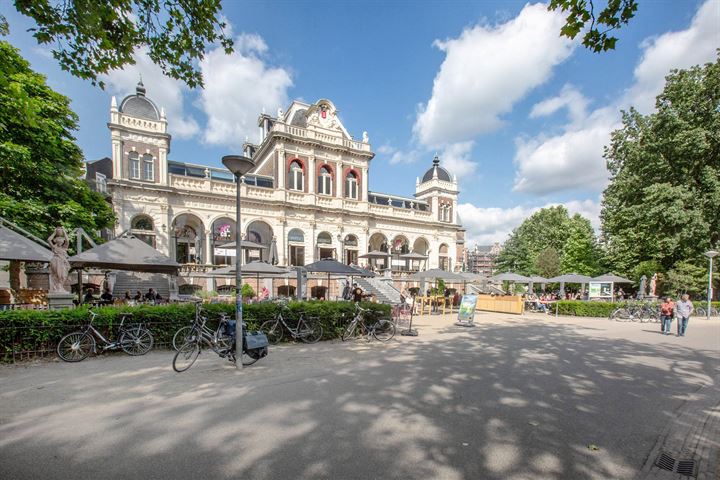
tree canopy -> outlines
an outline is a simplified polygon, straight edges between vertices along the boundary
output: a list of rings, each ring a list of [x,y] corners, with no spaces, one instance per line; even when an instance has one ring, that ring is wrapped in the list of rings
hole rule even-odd
[[[54,226],[61,224],[68,228],[83,227],[89,234],[113,225],[114,217],[110,205],[100,194],[93,192],[81,178],[83,156],[71,132],[77,128],[78,117],[69,107],[70,100],[49,88],[43,76],[31,70],[27,61],[8,42],[0,41],[0,184],[0,216],[16,223],[42,238],[46,238]]]
[[[581,0],[551,0],[548,6],[549,11],[559,9],[563,12],[567,12],[566,22],[561,29],[560,35],[573,39],[582,31],[585,30],[582,42],[585,47],[597,53],[614,49],[618,38],[609,35],[613,30],[617,30],[628,23],[634,17],[638,5],[637,0],[608,0],[605,8],[596,11],[593,1]]]
[[[604,150],[611,181],[603,194],[601,220],[608,261],[620,274],[630,274],[641,261],[655,261],[664,271],[671,270],[679,261],[704,262],[703,252],[717,245],[720,234],[720,147],[720,56],[715,62],[685,70],[675,70],[668,76],[664,90],[656,99],[656,113],[643,115],[633,109],[623,113],[623,127],[612,133],[610,146]]]
[[[223,31],[226,25],[221,16],[221,0],[118,0],[108,1],[86,0],[15,0],[16,9],[21,13],[32,18],[37,26],[31,30],[40,45],[52,45],[52,54],[63,69],[80,78],[88,80],[103,87],[103,82],[97,79],[101,75],[135,62],[133,55],[142,47],[147,47],[149,57],[170,77],[184,81],[191,88],[204,85],[196,63],[204,57],[206,45],[217,42],[229,53],[233,50],[233,42]],[[0,15],[0,34],[7,29],[7,22]]]
[[[525,275],[553,276],[559,273],[581,273],[591,275],[597,274],[599,258],[594,232],[589,221],[577,213],[571,217],[564,206],[554,206],[538,210],[512,232],[498,258],[498,268],[502,271],[511,271]]]

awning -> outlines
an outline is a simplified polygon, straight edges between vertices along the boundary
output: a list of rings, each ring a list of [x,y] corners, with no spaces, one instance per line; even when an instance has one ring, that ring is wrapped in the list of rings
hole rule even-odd
[[[501,281],[505,281],[517,283],[530,283],[531,279],[525,276],[511,272],[505,272],[492,277],[492,280],[500,282]]]
[[[156,273],[177,274],[180,265],[176,262],[161,253],[146,243],[134,237],[124,237],[114,239],[74,256],[69,258],[70,266],[75,269],[92,267],[103,269]]]
[[[4,226],[0,226],[0,260],[12,260],[32,262],[50,262],[53,256],[52,251]]]

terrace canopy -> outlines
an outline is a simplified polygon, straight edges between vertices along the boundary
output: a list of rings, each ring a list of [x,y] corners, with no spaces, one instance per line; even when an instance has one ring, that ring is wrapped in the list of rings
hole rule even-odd
[[[99,269],[120,270],[177,275],[180,265],[176,262],[158,251],[146,243],[134,237],[123,237],[114,239],[74,256],[69,258],[69,262],[72,268],[79,269],[94,267]]]
[[[565,274],[551,278],[549,282],[560,282],[560,292],[563,297],[565,292],[564,287],[566,283],[572,283],[581,284],[582,291],[584,289],[584,285],[588,283],[593,280],[591,277],[584,275],[573,273],[568,273],[570,274]]]
[[[241,272],[243,275],[248,274],[254,274],[256,277],[256,290],[258,290],[260,277],[276,277],[290,272],[286,269],[278,267],[265,262],[258,261],[254,261],[241,266]],[[229,266],[213,270],[207,273],[211,276],[234,276],[236,272],[235,265]]]
[[[634,283],[633,281],[613,274],[607,273],[608,274],[601,275],[597,277],[592,278],[592,282],[602,282],[623,283],[627,283],[629,284]]]
[[[333,259],[322,259],[304,266],[308,272],[323,273],[327,275],[328,285],[328,290],[330,287],[330,278],[333,274],[335,276],[356,277],[364,277],[375,276],[371,272],[359,269],[345,264]]]
[[[50,250],[4,226],[0,225],[0,260],[35,262],[43,262],[47,263],[51,261],[53,254]]]
[[[511,272],[506,272],[493,276],[492,279],[499,282],[504,281],[515,283],[519,283],[524,284],[531,283],[532,280],[528,277],[518,274]]]

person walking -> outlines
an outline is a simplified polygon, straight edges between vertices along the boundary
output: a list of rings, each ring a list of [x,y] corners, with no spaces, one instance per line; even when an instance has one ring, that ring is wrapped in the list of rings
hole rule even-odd
[[[674,313],[675,313],[675,304],[671,297],[666,297],[665,302],[661,304],[660,308],[661,310],[661,314],[662,332],[665,336],[670,334],[670,329]]]
[[[677,318],[677,334],[679,337],[684,336],[686,331],[689,320],[690,315],[693,313],[694,309],[693,303],[689,299],[689,294],[683,294],[680,301],[676,304],[675,311]]]

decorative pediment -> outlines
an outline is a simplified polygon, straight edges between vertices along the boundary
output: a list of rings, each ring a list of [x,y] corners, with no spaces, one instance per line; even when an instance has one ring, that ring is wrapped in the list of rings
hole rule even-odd
[[[350,139],[351,137],[339,119],[337,110],[333,103],[326,99],[321,99],[313,105],[309,107],[306,113],[307,117],[307,122],[308,128],[317,127],[328,130],[340,132],[345,138]]]

